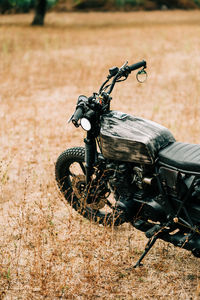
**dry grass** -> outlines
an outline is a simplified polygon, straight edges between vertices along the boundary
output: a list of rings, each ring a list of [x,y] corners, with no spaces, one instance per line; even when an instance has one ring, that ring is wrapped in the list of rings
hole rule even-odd
[[[30,28],[32,15],[0,16],[0,114],[1,118],[0,185],[0,299],[172,299],[198,299],[200,295],[200,262],[188,252],[173,247],[161,241],[157,243],[145,260],[144,267],[131,271],[126,269],[136,261],[143,250],[146,240],[143,234],[126,225],[116,229],[99,227],[85,220],[65,204],[56,186],[54,175],[54,163],[60,152],[69,147],[82,144],[83,133],[66,124],[67,119],[73,111],[78,94],[89,95],[96,90],[107,74],[108,68],[114,65],[121,65],[127,59],[131,64],[142,59],[147,59],[149,76],[147,84],[139,85],[133,76],[126,82],[117,87],[113,95],[113,108],[154,120],[170,128],[178,140],[199,144],[200,130],[200,70],[200,11],[183,12],[175,12],[129,13],[48,14],[45,28]]]

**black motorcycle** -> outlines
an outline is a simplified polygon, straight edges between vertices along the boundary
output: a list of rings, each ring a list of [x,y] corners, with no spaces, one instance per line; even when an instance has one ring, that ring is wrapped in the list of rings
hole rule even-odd
[[[110,69],[106,80],[102,85],[98,93],[94,93],[91,97],[79,96],[75,111],[70,120],[77,127],[81,126],[87,133],[84,143],[84,147],[76,147],[68,149],[59,156],[56,163],[56,177],[59,187],[68,203],[79,213],[85,217],[99,224],[117,226],[129,221],[136,229],[143,231],[149,240],[142,255],[137,262],[135,267],[140,265],[142,260],[157,240],[161,239],[174,245],[191,251],[195,257],[200,257],[200,145],[176,142],[170,131],[166,128],[154,122],[117,111],[110,111],[111,93],[116,83],[126,80],[132,71],[139,69],[136,76],[139,82],[146,75],[146,62],[142,61],[130,66],[125,63],[121,68],[115,67]]]

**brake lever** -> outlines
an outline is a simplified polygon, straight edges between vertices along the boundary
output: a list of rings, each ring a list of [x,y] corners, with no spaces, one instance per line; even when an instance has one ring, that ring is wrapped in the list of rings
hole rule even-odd
[[[127,61],[118,69],[121,70],[124,68],[128,65],[128,61]]]
[[[125,77],[125,79],[121,81],[123,81],[127,79],[129,74],[130,74],[130,70],[128,65],[128,61],[127,61],[122,65],[124,66],[120,67],[118,74],[119,76],[118,81],[121,77]]]
[[[68,124],[72,121],[74,114],[72,114],[72,115],[68,120],[67,122]]]

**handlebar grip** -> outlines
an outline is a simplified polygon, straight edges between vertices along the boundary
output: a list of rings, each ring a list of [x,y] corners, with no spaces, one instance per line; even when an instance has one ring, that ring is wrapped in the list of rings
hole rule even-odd
[[[82,107],[78,107],[75,112],[72,118],[72,123],[76,126],[74,127],[79,127],[78,122],[80,118],[81,120],[81,118],[83,115],[83,108]]]
[[[143,61],[136,63],[130,66],[129,67],[131,71],[133,71],[142,67],[146,68],[146,61],[143,60]]]

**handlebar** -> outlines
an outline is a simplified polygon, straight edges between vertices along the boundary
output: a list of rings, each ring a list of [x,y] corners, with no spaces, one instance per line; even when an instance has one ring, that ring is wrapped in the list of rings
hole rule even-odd
[[[124,76],[127,80],[128,75],[133,71],[143,67],[144,68],[146,68],[146,60],[145,62],[144,60],[137,63],[133,64],[129,66],[126,64],[122,66],[114,76],[113,80],[107,93],[110,94],[112,91],[115,85],[115,83],[120,81],[120,78]],[[104,86],[104,85],[108,80],[102,85],[102,86],[100,89],[100,92]]]
[[[143,61],[136,63],[130,66],[129,67],[130,71],[133,71],[142,67],[146,68],[146,61],[143,60]]]
[[[77,107],[77,108],[72,118],[72,123],[76,126],[74,127],[79,127],[78,121],[82,118],[83,114],[83,108],[84,107],[81,106]]]
[[[106,81],[101,86],[98,94],[94,93],[93,96],[88,98],[84,96],[83,95],[79,96],[78,101],[75,112],[70,120],[74,125],[75,127],[79,127],[79,123],[78,122],[91,107],[92,112],[93,111],[95,110],[94,107],[96,107],[96,112],[97,111],[102,111],[106,108],[107,110],[110,106],[110,101],[112,98],[108,95],[110,95],[116,83],[122,81],[126,80],[131,72],[138,69],[142,68],[146,68],[146,62],[147,61],[143,60],[141,61],[136,63],[129,66],[128,67],[127,62],[120,68],[116,67],[112,68],[109,70],[110,74],[107,77]],[[100,95],[104,100],[104,102],[103,100],[104,106],[101,107],[102,103],[97,102],[95,106],[95,101],[93,102],[93,99],[96,99],[96,95]],[[105,85],[111,80],[109,79],[113,78],[111,84]],[[94,105],[90,107],[91,101]]]

